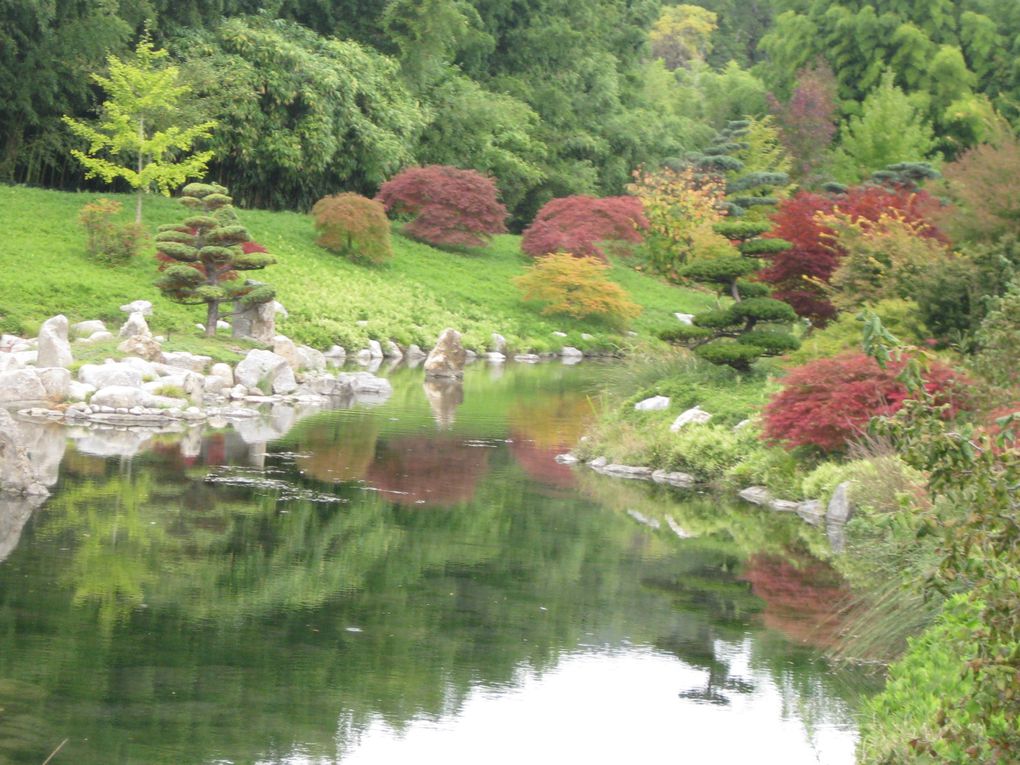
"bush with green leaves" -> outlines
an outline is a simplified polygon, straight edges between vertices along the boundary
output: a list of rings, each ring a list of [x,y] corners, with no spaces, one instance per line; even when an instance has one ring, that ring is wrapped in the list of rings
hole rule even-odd
[[[378,264],[390,259],[393,255],[390,238],[391,229],[385,208],[381,203],[352,192],[345,192],[320,199],[312,208],[312,214],[318,235],[316,243],[353,261],[374,264]]]

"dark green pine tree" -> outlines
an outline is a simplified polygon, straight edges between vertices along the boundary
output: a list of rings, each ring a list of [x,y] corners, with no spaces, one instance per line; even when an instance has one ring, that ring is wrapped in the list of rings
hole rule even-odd
[[[192,183],[184,187],[180,201],[194,213],[180,223],[160,226],[156,239],[162,276],[154,283],[170,300],[187,305],[207,305],[206,336],[214,336],[223,303],[232,303],[236,309],[274,300],[275,290],[268,285],[241,279],[241,272],[259,270],[276,262],[261,245],[252,241],[248,232],[239,222],[226,188],[215,184]]]
[[[749,126],[746,121],[734,121],[718,134],[714,144],[701,153],[689,155],[687,161],[700,175],[726,179],[726,204],[729,219],[715,226],[715,231],[733,244],[735,253],[696,260],[679,271],[681,275],[694,281],[711,284],[734,302],[729,306],[695,315],[693,324],[673,328],[662,334],[663,339],[685,345],[707,361],[745,371],[760,357],[778,355],[799,348],[799,342],[789,331],[797,317],[791,306],[771,297],[769,287],[749,278],[762,267],[761,258],[789,249],[792,245],[783,239],[765,237],[772,226],[764,214],[778,203],[771,190],[789,181],[787,174],[759,172],[743,174],[744,164],[734,155],[748,147],[741,139]],[[748,216],[752,209],[763,215]]]

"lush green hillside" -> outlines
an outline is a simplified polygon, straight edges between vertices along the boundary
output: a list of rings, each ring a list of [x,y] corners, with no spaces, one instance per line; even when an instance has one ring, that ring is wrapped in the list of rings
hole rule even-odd
[[[335,342],[348,348],[363,347],[369,338],[429,345],[446,325],[461,329],[469,346],[483,350],[493,332],[502,332],[516,349],[542,351],[572,344],[580,347],[611,346],[621,341],[604,326],[541,316],[536,307],[524,304],[510,279],[524,271],[529,262],[520,254],[517,236],[500,236],[487,251],[475,255],[451,254],[396,236],[394,260],[381,267],[356,266],[316,246],[309,216],[285,212],[241,211],[242,218],[256,240],[267,246],[279,262],[259,276],[277,287],[279,298],[291,315],[280,323],[281,331],[299,340],[323,348]],[[194,325],[205,316],[201,308],[176,305],[164,300],[152,284],[157,269],[149,250],[125,266],[109,266],[88,258],[83,231],[76,221],[79,208],[99,195],[67,193],[0,185],[0,206],[8,225],[0,251],[0,326],[4,331],[32,333],[45,318],[62,311],[73,321],[92,318],[120,320],[120,304],[139,298],[154,302],[153,328],[161,334],[195,333]],[[617,263],[612,274],[644,309],[632,328],[641,336],[652,337],[657,329],[677,323],[672,312],[703,309],[715,300],[710,295],[672,287]],[[147,199],[145,212],[147,228],[180,219],[182,208],[171,199]],[[567,339],[552,335],[554,331],[568,332]],[[589,332],[594,340],[580,337]]]

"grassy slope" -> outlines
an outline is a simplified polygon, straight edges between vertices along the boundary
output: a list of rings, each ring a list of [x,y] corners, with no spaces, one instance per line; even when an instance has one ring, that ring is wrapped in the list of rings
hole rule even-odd
[[[316,246],[309,217],[301,214],[242,211],[242,219],[256,239],[269,248],[279,263],[255,276],[273,284],[291,316],[280,323],[280,331],[320,348],[335,342],[347,348],[363,347],[369,338],[428,346],[446,325],[461,330],[469,347],[484,349],[492,332],[502,332],[516,349],[542,351],[572,344],[582,348],[613,345],[617,339],[602,325],[541,316],[535,307],[523,304],[510,279],[524,271],[528,263],[519,251],[519,237],[499,236],[485,252],[473,255],[451,254],[395,236],[395,258],[389,264],[374,268],[353,265]],[[0,185],[0,210],[6,225],[0,248],[0,326],[4,331],[33,333],[44,319],[62,311],[73,321],[95,318],[120,321],[119,304],[136,299],[150,299],[156,307],[151,324],[157,333],[194,335],[194,324],[204,318],[203,308],[174,305],[163,299],[152,285],[156,266],[146,253],[127,265],[113,267],[92,261],[85,254],[84,233],[76,221],[80,206],[102,195],[67,193]],[[612,274],[645,309],[632,328],[644,337],[676,322],[673,311],[694,312],[714,303],[711,295],[673,287],[616,264]],[[179,220],[184,210],[173,199],[146,199],[146,227],[154,231],[158,224]],[[556,329],[570,334],[565,340],[551,335]],[[124,197],[125,221],[133,205]],[[597,336],[593,341],[582,340],[582,331]]]

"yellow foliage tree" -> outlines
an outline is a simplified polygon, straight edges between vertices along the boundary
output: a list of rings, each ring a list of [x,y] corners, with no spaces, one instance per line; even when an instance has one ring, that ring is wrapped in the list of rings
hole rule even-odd
[[[716,13],[695,5],[683,4],[666,7],[651,29],[649,38],[654,56],[661,59],[671,71],[681,67],[689,67],[693,62],[703,61],[712,48],[711,35],[717,28],[718,17]]]
[[[540,257],[526,274],[515,278],[514,282],[522,290],[524,300],[545,303],[541,313],[548,315],[562,315],[580,319],[595,318],[616,326],[624,326],[628,320],[639,315],[641,308],[631,300],[623,288],[606,278],[607,264],[593,257],[578,257],[562,252]]]
[[[882,300],[912,297],[918,281],[932,266],[954,256],[947,245],[938,239],[926,235],[926,224],[908,220],[895,211],[882,214],[876,221],[861,218],[856,220],[844,213],[818,216],[822,225],[832,230],[831,242],[845,253],[830,281],[834,304],[841,309],[851,309],[866,303],[873,304]]]
[[[723,181],[697,174],[691,167],[680,170],[662,168],[653,172],[640,169],[634,172],[634,181],[628,185],[628,191],[641,200],[649,226],[646,236],[649,260],[655,268],[670,278],[678,280],[678,268],[701,255],[732,254],[732,248],[726,240],[713,231],[713,227],[725,218],[725,187]]]

